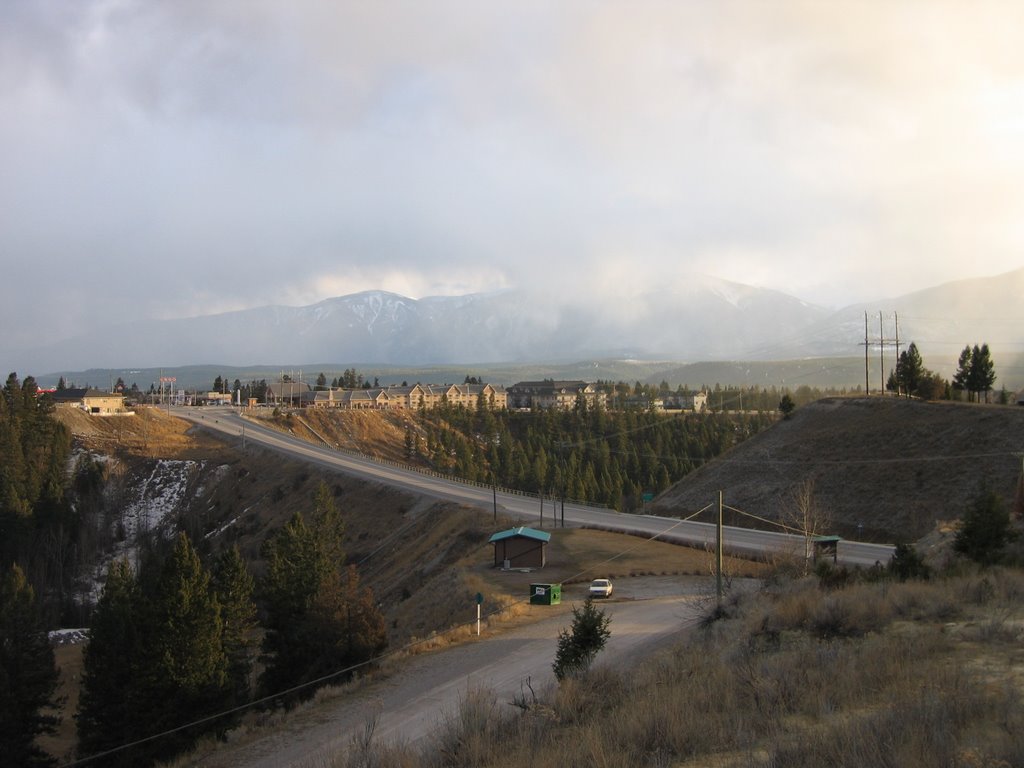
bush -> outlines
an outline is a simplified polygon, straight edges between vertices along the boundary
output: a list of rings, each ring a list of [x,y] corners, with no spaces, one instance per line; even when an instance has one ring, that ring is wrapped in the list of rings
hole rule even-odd
[[[993,492],[983,490],[968,509],[958,528],[954,542],[954,550],[981,564],[989,564],[999,562],[1002,557],[1004,547],[1017,536],[1011,528],[1010,515],[1002,499]]]
[[[610,634],[608,627],[610,620],[602,610],[594,606],[592,599],[588,597],[582,609],[573,607],[573,622],[571,630],[562,630],[559,635],[555,661],[553,667],[556,678],[560,681],[567,677],[579,675],[587,671],[597,653],[602,650]]]

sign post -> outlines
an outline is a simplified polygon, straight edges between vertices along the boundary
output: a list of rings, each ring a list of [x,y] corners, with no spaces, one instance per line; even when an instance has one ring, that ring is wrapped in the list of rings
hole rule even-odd
[[[476,605],[477,609],[476,624],[476,633],[479,638],[481,631],[481,606],[483,602],[483,594],[478,592],[476,595]]]

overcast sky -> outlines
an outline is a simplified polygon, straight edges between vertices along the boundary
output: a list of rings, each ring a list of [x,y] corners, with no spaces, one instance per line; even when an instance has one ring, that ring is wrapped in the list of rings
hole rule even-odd
[[[680,284],[698,272],[778,290],[833,307],[1024,266],[1024,2],[759,1],[403,2],[3,0],[0,9],[0,350],[74,334],[92,325],[141,317],[181,317],[270,304],[300,305],[367,289],[385,289],[418,298],[538,284],[555,287],[566,300],[588,292]]]

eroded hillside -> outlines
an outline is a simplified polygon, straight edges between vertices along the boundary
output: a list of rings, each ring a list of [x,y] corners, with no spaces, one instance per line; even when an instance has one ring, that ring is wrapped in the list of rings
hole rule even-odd
[[[983,485],[1013,504],[1024,458],[1024,408],[948,403],[933,403],[891,398],[827,398],[797,409],[794,414],[695,472],[659,497],[651,506],[656,514],[679,515],[708,506],[722,489],[726,505],[776,521],[793,505],[793,491],[806,481],[812,482],[814,502],[832,516],[831,531],[849,538],[885,541],[915,541],[932,531],[940,521],[958,520]],[[757,523],[730,511],[728,522],[757,528]]]

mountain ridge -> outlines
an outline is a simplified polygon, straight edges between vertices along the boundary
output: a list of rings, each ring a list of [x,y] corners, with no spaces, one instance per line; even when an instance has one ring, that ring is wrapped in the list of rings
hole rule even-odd
[[[1001,275],[948,283],[890,299],[852,305],[834,311],[781,292],[703,276],[688,282],[606,299],[582,299],[523,289],[415,299],[384,290],[370,290],[326,299],[304,306],[273,305],[170,320],[139,320],[23,351],[33,370],[186,366],[202,360],[227,366],[250,366],[255,361],[270,361],[279,366],[302,366],[319,359],[386,365],[439,365],[619,358],[680,361],[775,360],[854,355],[863,353],[866,315],[869,347],[878,348],[878,337],[886,338],[886,354],[894,355],[897,311],[901,344],[915,341],[923,354],[940,353],[954,362],[963,345],[988,341],[995,354],[1016,343],[1015,330],[1024,326],[1024,309],[1016,298],[1024,293],[1023,269]]]

